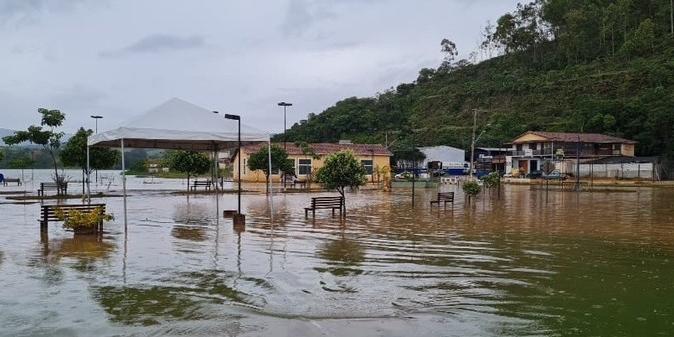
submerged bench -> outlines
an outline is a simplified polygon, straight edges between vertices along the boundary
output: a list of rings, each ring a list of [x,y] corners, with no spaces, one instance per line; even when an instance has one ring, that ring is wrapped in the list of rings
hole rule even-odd
[[[340,196],[341,197],[317,197],[311,198],[311,206],[306,208],[305,209],[305,217],[308,217],[308,211],[312,211],[314,218],[316,209],[331,209],[334,217],[336,208],[340,211],[340,216],[342,216],[342,212],[344,204],[344,198]]]
[[[38,196],[44,196],[44,192],[47,190],[55,190],[57,193],[57,195],[67,195],[67,188],[68,183],[59,184],[55,183],[51,182],[53,183],[40,183],[40,187],[37,191]]]
[[[212,184],[210,180],[201,181],[199,180],[195,180],[190,188],[190,190],[195,191],[199,187],[204,187],[205,190],[210,190]]]
[[[438,207],[441,202],[446,207],[447,202],[448,203],[452,203],[453,206],[454,198],[454,192],[447,192],[443,193],[438,193],[437,195],[437,199],[435,200],[431,200],[430,203],[431,208],[434,204],[438,204]]]
[[[105,214],[106,208],[106,204],[73,204],[71,205],[45,205],[41,206],[41,218],[38,220],[40,224],[41,231],[46,231],[49,222],[61,221],[56,214],[56,210],[58,209],[62,210],[65,217],[68,217],[71,211],[77,211],[85,213],[90,213],[95,211],[100,207]],[[99,227],[97,231],[102,231],[102,220],[99,224]]]
[[[4,186],[7,186],[9,182],[10,183],[17,183],[18,186],[21,186],[22,184],[21,179],[17,178],[5,178],[3,181]]]

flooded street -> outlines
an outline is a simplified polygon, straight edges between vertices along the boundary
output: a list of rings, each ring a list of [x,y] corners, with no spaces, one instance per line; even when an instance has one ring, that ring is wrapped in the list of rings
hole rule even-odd
[[[0,336],[476,336],[671,336],[674,332],[674,190],[645,188],[591,193],[546,192],[523,186],[505,186],[500,196],[483,194],[469,206],[455,186],[442,189],[458,192],[454,207],[429,209],[429,204],[437,190],[417,191],[415,208],[411,207],[411,190],[363,191],[347,195],[347,219],[342,221],[327,211],[318,211],[315,219],[303,217],[311,196],[327,194],[283,194],[274,196],[273,214],[265,194],[245,194],[242,201],[247,223],[245,231],[235,231],[230,220],[221,218],[222,209],[236,208],[236,195],[201,195],[188,197],[160,191],[134,191],[128,198],[128,233],[124,229],[122,198],[100,199],[117,218],[106,225],[103,237],[77,236],[51,223],[47,238],[39,236],[39,204],[15,205],[0,197]]]

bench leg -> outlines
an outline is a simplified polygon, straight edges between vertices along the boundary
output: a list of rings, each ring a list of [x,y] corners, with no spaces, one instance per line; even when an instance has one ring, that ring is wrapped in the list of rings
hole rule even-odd
[[[335,210],[336,209],[332,208],[332,215],[334,218],[335,214]]]
[[[305,218],[308,218],[308,211],[309,210],[305,209]]]

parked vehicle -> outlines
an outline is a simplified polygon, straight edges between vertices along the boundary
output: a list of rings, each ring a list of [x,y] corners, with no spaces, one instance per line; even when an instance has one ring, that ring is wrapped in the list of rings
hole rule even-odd
[[[540,171],[533,171],[526,175],[526,178],[533,179],[539,179],[543,177],[543,172],[539,170]]]
[[[543,175],[543,178],[549,180],[564,180],[568,179],[568,175],[562,173],[558,170],[554,170],[554,171],[547,175]]]

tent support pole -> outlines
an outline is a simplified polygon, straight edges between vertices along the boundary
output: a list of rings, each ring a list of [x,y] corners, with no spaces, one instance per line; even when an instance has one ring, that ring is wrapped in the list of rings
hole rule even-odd
[[[127,197],[126,182],[125,161],[125,157],[124,138],[121,138],[120,142],[121,146],[121,157],[122,165],[121,163],[122,173],[123,196],[124,221],[124,225],[125,233],[127,232]]]
[[[270,200],[270,204],[271,208],[270,209],[271,213],[273,213],[273,198],[272,177],[272,170],[271,143],[271,139],[269,139],[268,144],[268,166],[269,178],[268,185]]]
[[[86,180],[87,196],[87,200],[89,204],[91,203],[90,190],[90,170],[91,172],[90,165],[90,148],[87,144],[86,157]]]

